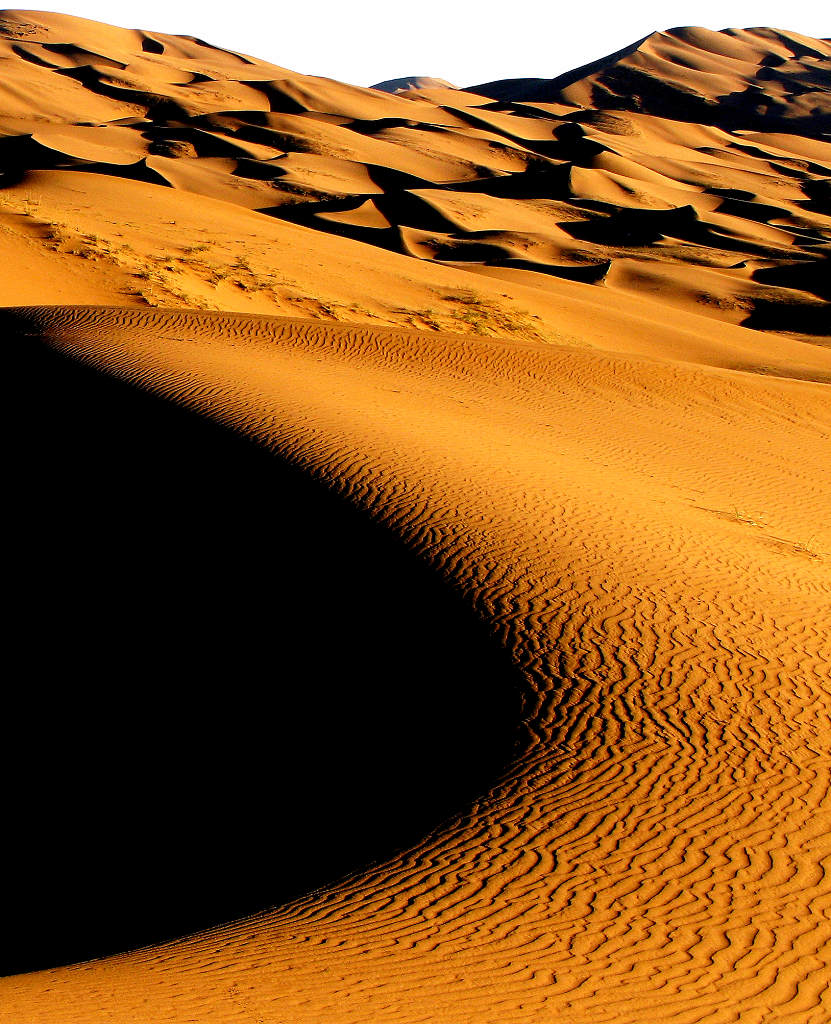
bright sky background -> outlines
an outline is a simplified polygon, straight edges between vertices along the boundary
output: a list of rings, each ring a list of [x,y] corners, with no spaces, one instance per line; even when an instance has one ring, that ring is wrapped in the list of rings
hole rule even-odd
[[[250,54],[299,72],[330,77],[360,85],[413,74],[444,78],[461,87],[507,77],[552,77],[621,48],[652,31],[682,25],[701,25],[715,29],[765,25],[831,38],[831,4],[826,0],[638,0],[576,0],[561,4],[554,0],[440,0],[295,0],[272,2],[260,0],[230,0],[214,3],[192,0],[147,0],[114,4],[96,0],[75,0],[48,9],[128,27],[199,36],[211,43]]]

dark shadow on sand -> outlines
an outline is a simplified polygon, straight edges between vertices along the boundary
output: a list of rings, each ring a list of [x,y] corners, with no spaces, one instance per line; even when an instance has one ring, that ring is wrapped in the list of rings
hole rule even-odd
[[[519,686],[510,664],[461,602],[425,567],[365,517],[274,457],[218,426],[66,359],[32,339],[15,337],[0,323],[6,370],[6,514],[3,750],[4,796],[2,974],[86,959],[172,937],[290,899],[416,840],[494,780],[510,757],[519,710]]]

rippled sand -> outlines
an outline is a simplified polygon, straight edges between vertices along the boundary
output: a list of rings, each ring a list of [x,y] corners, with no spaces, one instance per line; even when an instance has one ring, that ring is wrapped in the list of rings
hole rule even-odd
[[[29,13],[5,17],[7,44],[22,70],[70,91],[41,93],[44,126],[0,140],[20,156],[20,178],[1,191],[6,265],[0,326],[13,359],[17,450],[37,433],[37,366],[49,364],[52,388],[85,367],[84,408],[116,451],[120,424],[95,395],[118,382],[139,401],[133,429],[164,439],[170,407],[221,427],[259,453],[251,474],[266,479],[290,467],[421,565],[478,625],[475,677],[457,667],[430,690],[441,720],[444,691],[462,685],[479,733],[495,751],[431,821],[426,800],[423,832],[383,845],[389,789],[373,811],[378,843],[357,866],[340,856],[336,830],[313,833],[322,880],[270,910],[138,951],[0,980],[0,1022],[463,1022],[817,1021],[827,1020],[829,707],[831,371],[823,263],[830,234],[828,142],[811,136],[802,98],[809,86],[827,101],[828,43],[775,32],[666,34],[541,97],[528,82],[464,93],[441,86],[395,96],[294,75],[190,42]],[[347,714],[356,667],[332,653],[330,624],[339,614],[323,564],[316,562],[299,662],[314,663],[319,698],[303,706],[297,758]],[[221,809],[222,843],[247,848],[266,880],[269,843],[291,847],[299,811],[287,809],[260,750],[244,817]],[[373,727],[386,745],[366,777],[385,775],[411,700],[399,684],[408,641],[361,643],[358,657],[381,673]],[[775,132],[691,120],[711,103],[702,86],[731,77],[737,96],[775,68]],[[635,68],[664,85],[632,111],[602,111],[599,98]],[[326,823],[340,770],[335,762],[307,775],[304,810]],[[246,597],[258,624],[284,646],[270,569]],[[441,756],[427,710],[405,758],[416,777]],[[247,523],[233,516],[189,571],[209,570]],[[679,75],[700,99],[671,121],[659,106]],[[222,743],[187,764],[192,777],[219,786]],[[257,668],[236,669],[226,650],[213,683],[235,694]],[[301,534],[257,491],[257,528]],[[103,125],[74,125],[70,103],[83,94]],[[111,904],[138,883],[106,866]],[[51,654],[51,691],[65,694],[60,652]],[[163,878],[166,842],[157,835],[148,858]],[[244,742],[235,741],[233,779],[245,786]],[[130,674],[133,654],[110,670],[114,692]],[[59,626],[61,613],[42,597],[37,620]],[[86,840],[70,823],[51,848]],[[168,106],[139,94],[151,75]],[[197,646],[222,629],[222,614],[196,635]],[[86,537],[96,509],[78,493]],[[160,822],[150,812],[139,825],[144,842]],[[54,49],[69,31],[86,45]],[[147,694],[162,700],[145,659]],[[108,519],[110,543],[131,544]],[[257,720],[257,749],[269,739]],[[211,447],[198,456],[209,475]]]

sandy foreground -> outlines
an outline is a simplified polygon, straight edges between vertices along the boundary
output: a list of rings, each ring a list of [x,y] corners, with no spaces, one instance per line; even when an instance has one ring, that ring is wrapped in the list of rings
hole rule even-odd
[[[0,326],[15,368],[19,450],[36,434],[38,367],[49,364],[56,396],[74,367],[93,371],[83,405],[117,454],[113,413],[97,411],[95,393],[118,382],[140,397],[150,436],[169,406],[226,428],[265,454],[264,469],[290,465],[413,555],[482,627],[479,643],[513,693],[510,752],[469,782],[469,794],[397,851],[350,869],[333,854],[331,873],[308,894],[192,936],[80,964],[0,979],[0,1022],[55,1022],[458,1022],[827,1021],[831,893],[828,870],[831,418],[826,259],[831,238],[830,43],[773,31],[660,33],[571,81],[496,83],[464,91],[439,84],[392,94],[312,79],[192,41],[25,11],[0,14],[3,187],[0,191]],[[430,623],[397,648],[366,642],[361,659],[381,663],[390,697],[382,722],[387,744],[409,712],[396,680]],[[333,603],[324,563],[306,602],[312,647],[325,651],[351,583]],[[259,760],[247,808],[291,840],[294,820],[270,796],[280,780]],[[335,693],[346,716],[348,687],[335,655],[313,677],[322,696],[303,713],[324,728]],[[138,658],[116,646],[86,682],[122,686]],[[441,687],[465,686],[473,717],[498,698],[456,666]],[[223,816],[224,830],[264,862],[248,818]],[[416,774],[438,755],[427,714],[423,743],[407,754]],[[216,672],[231,694],[254,669],[228,657]],[[337,767],[314,778],[322,818]],[[134,862],[111,893],[114,906],[138,881]],[[62,616],[43,600],[36,628],[57,629]],[[105,524],[112,545],[138,543],[138,534]],[[189,683],[187,658],[165,680],[173,688]],[[252,601],[264,624],[276,597]],[[258,506],[257,521],[278,521],[276,506]],[[164,873],[164,841],[153,847],[154,870]],[[94,507],[76,520],[95,537]],[[61,652],[48,664],[59,691]],[[383,603],[404,603],[389,581]],[[154,662],[141,665],[152,693]],[[78,823],[68,842],[85,847]]]

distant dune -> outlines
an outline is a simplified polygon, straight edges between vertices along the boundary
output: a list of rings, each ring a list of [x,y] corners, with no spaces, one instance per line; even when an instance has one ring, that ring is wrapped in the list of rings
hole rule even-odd
[[[371,88],[382,91],[392,93],[406,92],[412,90],[431,88],[445,88],[454,89],[455,87],[445,80],[426,76],[410,76],[385,81],[375,84]]]
[[[827,133],[831,119],[831,100],[828,93],[828,76],[831,71],[831,42],[767,28],[717,31],[700,28],[678,28],[655,33],[616,53],[550,80],[507,80],[476,87],[471,90],[500,100],[553,102],[645,113],[733,129],[791,130],[815,137]]]
[[[416,75],[365,89],[302,75],[199,41],[38,12],[0,12],[0,317],[7,365],[8,671],[6,890],[0,986],[1,1024],[227,1024],[456,1024],[825,1023],[830,976],[828,793],[831,779],[831,431],[828,262],[831,243],[831,43],[782,31],[671,29],[554,80],[510,80],[464,90]]]

